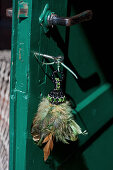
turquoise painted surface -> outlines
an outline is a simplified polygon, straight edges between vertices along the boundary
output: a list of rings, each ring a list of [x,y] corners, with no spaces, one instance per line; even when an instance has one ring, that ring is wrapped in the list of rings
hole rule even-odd
[[[10,103],[10,166],[9,164],[10,170],[14,170],[18,169],[25,170],[26,166],[26,147],[27,129],[28,107],[29,95],[28,90],[29,92],[29,66],[30,46],[30,38],[31,18],[31,13],[32,5],[31,1],[28,1],[29,5],[29,8],[28,13],[29,17],[28,18],[24,18],[22,19],[18,17],[18,11],[19,5],[18,1],[13,1],[13,14],[12,35],[12,49],[11,68],[11,72]]]

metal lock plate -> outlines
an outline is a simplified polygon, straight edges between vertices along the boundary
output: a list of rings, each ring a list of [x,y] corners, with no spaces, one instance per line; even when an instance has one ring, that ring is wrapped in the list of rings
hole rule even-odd
[[[28,16],[28,3],[21,1],[19,3],[18,14],[18,18],[27,18]]]

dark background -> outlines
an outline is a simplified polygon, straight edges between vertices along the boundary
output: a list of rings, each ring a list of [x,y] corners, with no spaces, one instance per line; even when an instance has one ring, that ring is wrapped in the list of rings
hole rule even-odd
[[[90,43],[90,45],[94,52],[99,65],[102,70],[107,81],[113,84],[113,68],[112,63],[113,58],[112,46],[112,16],[113,16],[111,7],[113,6],[109,0],[108,1],[88,0],[82,1],[84,0],[70,0],[69,2],[75,11],[75,12],[79,13],[82,11],[89,9],[91,9],[93,13],[93,17],[91,21],[82,23],[82,26],[86,36],[87,36],[87,38]]]
[[[6,14],[6,9],[12,7],[12,0],[0,0],[0,50],[9,49],[11,48],[11,18],[7,17]]]

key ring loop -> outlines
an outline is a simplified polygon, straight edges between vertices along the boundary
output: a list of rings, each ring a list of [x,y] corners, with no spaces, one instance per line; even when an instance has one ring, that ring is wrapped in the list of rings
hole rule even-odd
[[[77,79],[78,79],[78,78],[77,74],[73,72],[70,68],[63,63],[64,56],[63,58],[63,56],[59,56],[55,57],[45,54],[41,54],[41,53],[34,52],[34,54],[36,58],[40,63],[48,65],[52,65],[56,63],[58,64],[58,72],[59,70],[60,64],[66,69]],[[40,61],[39,60],[36,56],[41,56],[45,58],[54,60],[54,61],[49,63],[45,63]]]
[[[59,56],[55,57],[45,54],[41,54],[36,52],[34,54],[37,60],[39,60],[37,57],[37,56],[41,56],[45,58],[53,60],[54,61],[49,63],[41,62],[40,60],[40,63],[42,63],[44,65],[52,65],[56,63],[61,63],[64,59],[64,57],[63,56]]]

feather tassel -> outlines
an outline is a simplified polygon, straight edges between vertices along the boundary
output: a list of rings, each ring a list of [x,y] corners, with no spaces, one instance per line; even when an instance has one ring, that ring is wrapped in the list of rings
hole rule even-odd
[[[49,93],[47,98],[44,97],[40,103],[38,109],[37,113],[33,121],[32,130],[31,128],[31,133],[33,137],[33,139],[37,144],[39,146],[45,145],[43,149],[44,155],[44,161],[46,161],[47,160],[49,155],[53,148],[53,144],[54,138],[56,141],[60,141],[66,144],[69,144],[69,141],[76,141],[78,137],[78,134],[87,134],[87,132],[85,130],[83,133],[80,127],[74,120],[74,118],[72,113],[72,109],[68,100],[67,102],[65,96],[63,93],[60,87],[64,76],[62,72],[60,72],[62,77],[61,80],[59,78],[55,78],[55,74],[59,71],[54,71],[52,75],[52,79],[55,86],[54,90]]]
[[[46,143],[43,150],[44,152],[44,161],[46,161],[51,152],[53,148],[53,140],[55,137],[56,141],[60,141],[67,144],[70,142],[68,141],[76,141],[78,137],[77,138],[78,134],[84,134],[84,132],[82,132],[80,127],[74,120],[74,118],[72,114],[72,109],[70,106],[70,105],[69,101],[67,101],[58,105],[51,104],[48,100],[47,98],[43,98],[39,105],[37,113],[34,119],[32,128],[31,133],[33,137],[33,139],[37,144],[37,145],[41,146]]]

